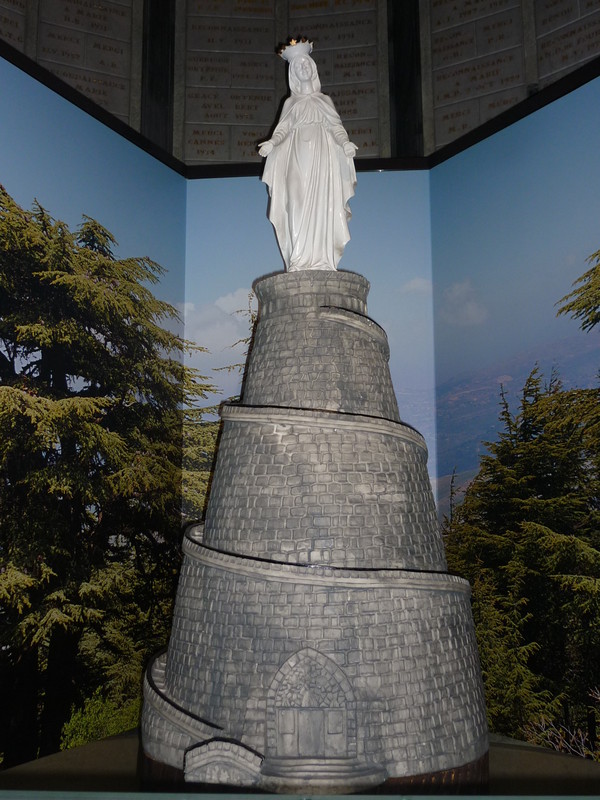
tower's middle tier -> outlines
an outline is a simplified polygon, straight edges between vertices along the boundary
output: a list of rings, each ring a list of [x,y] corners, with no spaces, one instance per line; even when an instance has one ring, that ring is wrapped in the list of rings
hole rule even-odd
[[[446,565],[426,464],[427,450],[421,435],[407,425],[364,416],[303,410],[229,405],[221,409],[224,424],[205,526],[204,544],[229,553],[290,563],[317,564],[350,568],[392,568],[445,571]]]

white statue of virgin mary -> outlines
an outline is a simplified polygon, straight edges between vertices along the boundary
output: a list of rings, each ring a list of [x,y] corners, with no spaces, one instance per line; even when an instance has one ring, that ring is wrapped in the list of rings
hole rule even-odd
[[[322,93],[316,65],[311,57],[312,43],[304,40],[297,42],[293,39],[279,54],[289,63],[289,82],[291,96],[285,101],[279,121],[270,140],[259,145],[259,154],[267,157],[262,179],[268,186],[270,198],[269,213],[287,271],[312,269],[335,270],[349,239],[348,222],[351,215],[348,203],[354,192],[356,177],[353,158],[357,148],[349,139],[331,99]]]

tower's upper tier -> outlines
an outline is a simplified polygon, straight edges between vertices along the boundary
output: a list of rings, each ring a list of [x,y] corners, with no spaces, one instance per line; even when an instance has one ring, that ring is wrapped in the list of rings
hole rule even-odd
[[[254,288],[259,302],[259,320],[247,369],[243,393],[243,404],[334,411],[374,416],[399,421],[399,413],[388,367],[389,349],[385,331],[367,316],[366,299],[370,283],[360,275],[346,272],[316,270],[276,274],[257,281]]]

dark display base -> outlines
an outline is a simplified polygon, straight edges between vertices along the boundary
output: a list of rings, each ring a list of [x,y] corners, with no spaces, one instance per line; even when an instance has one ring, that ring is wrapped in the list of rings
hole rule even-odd
[[[0,791],[18,790],[20,798],[30,791],[32,800],[39,797],[41,791],[89,793],[96,800],[105,792],[108,800],[110,792],[127,792],[131,800],[144,797],[140,792],[163,791],[173,795],[203,791],[210,795],[240,793],[238,788],[213,786],[203,788],[177,781],[179,771],[142,757],[138,731],[134,731],[49,756],[0,772]],[[579,795],[598,796],[600,781],[600,764],[507,738],[491,735],[489,756],[489,795]],[[439,787],[440,781],[447,780],[441,791],[431,786],[411,787],[407,790],[389,781],[368,794],[405,796],[419,794],[458,794],[457,785],[451,776],[430,776]],[[255,794],[247,790],[242,794]],[[463,770],[476,765],[466,765]],[[484,789],[477,794],[486,794]]]
[[[388,779],[383,785],[372,790],[369,794],[448,795],[476,795],[487,794],[489,782],[489,752],[486,752],[483,756],[475,761],[452,769],[410,777]]]
[[[489,752],[479,759],[452,769],[422,775],[388,779],[382,784],[356,794],[377,795],[480,795],[488,793],[489,775]],[[141,788],[145,791],[209,793],[221,793],[268,794],[258,789],[234,787],[225,785],[190,783],[184,781],[183,771],[171,766],[160,763],[141,754],[140,759],[140,776]]]

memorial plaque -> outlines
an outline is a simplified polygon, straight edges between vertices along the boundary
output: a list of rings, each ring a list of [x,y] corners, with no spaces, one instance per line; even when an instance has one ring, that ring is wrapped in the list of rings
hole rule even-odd
[[[332,48],[352,47],[370,45],[375,45],[377,41],[377,17],[372,11],[356,13],[352,12],[330,15],[303,17],[290,15],[290,29],[303,28],[296,33],[307,35],[315,44],[315,52]]]
[[[553,82],[600,53],[600,0],[420,0],[421,22],[425,27],[423,41],[431,41],[431,59],[425,50],[422,62],[424,73],[424,136],[426,153],[447,142],[520,102],[539,87]]]
[[[539,40],[538,47],[538,59],[540,78],[544,78],[570,67],[574,67],[598,55],[600,51],[600,12],[598,12],[547,35]]]
[[[361,155],[378,155],[381,144],[379,123],[381,66],[378,51],[378,18],[383,13],[380,0],[242,0],[190,0],[187,4],[187,40],[184,151],[195,164],[219,159],[215,154],[229,148],[230,154],[226,160],[257,160],[256,143],[268,137],[286,90],[286,65],[275,57],[275,46],[289,35],[307,35],[315,44],[314,56],[324,91],[332,96],[343,121],[362,125]],[[218,146],[205,143],[207,126],[218,124],[225,126]],[[190,126],[201,134],[202,143],[189,143]],[[385,113],[389,114],[386,94]],[[384,82],[387,91],[387,70]]]
[[[357,157],[361,158],[366,157],[377,157],[381,151],[380,147],[379,126],[379,119],[370,120],[366,119],[353,122],[349,122],[344,125],[351,141],[355,143],[358,147]]]
[[[39,18],[37,32],[37,61],[74,88],[123,121],[129,122],[132,24],[132,0],[104,0],[98,3],[91,0],[39,0]]]
[[[452,141],[476,127],[480,122],[479,104],[478,100],[472,100],[445,107],[437,110],[435,114],[435,136],[437,145],[441,146]]]
[[[231,15],[231,5],[234,0],[187,0],[186,5],[186,9],[188,16],[206,17],[210,16],[227,17]]]
[[[185,124],[185,143],[184,156],[187,163],[201,162],[221,162],[228,161],[230,157],[229,136],[229,126],[206,126]]]
[[[535,10],[537,38],[538,69],[541,84],[546,84],[562,76],[586,61],[598,55],[600,51],[600,3],[595,0],[535,0]]]
[[[274,14],[274,0],[232,0],[232,4],[231,13],[235,15],[244,16],[262,16],[271,18]]]
[[[553,74],[578,65],[596,56],[600,50],[600,12],[598,12],[540,38],[538,42],[538,61],[540,78],[544,79]]]
[[[275,68],[277,65],[277,60],[273,54],[263,56],[250,54],[236,54],[231,54],[231,59],[230,74],[232,87],[247,87],[266,88],[272,91],[275,84]]]
[[[275,0],[187,0],[187,11],[188,15],[204,16],[217,16],[228,17],[232,15],[238,17],[242,16],[250,17],[263,16],[269,18],[274,18],[274,4]]]
[[[0,0],[0,38],[16,49],[22,52],[24,48],[25,26],[26,0]]]
[[[469,98],[510,88],[524,82],[524,73],[522,47],[514,49],[481,58],[459,65],[442,69],[434,73],[434,102],[436,107]]]
[[[38,63],[43,66],[59,78],[112,114],[128,124],[129,120],[130,82],[127,78],[75,68],[64,67],[56,62],[46,62],[43,58],[39,58]]]
[[[526,87],[522,85],[506,91],[498,93],[479,99],[480,109],[480,124],[481,124],[494,117],[525,99],[527,95]]]
[[[188,20],[188,31],[187,46],[188,50],[223,52],[240,52],[255,53],[260,52],[273,54],[275,50],[274,20],[257,20],[211,17],[199,17],[191,16]]]
[[[235,124],[263,124],[269,127],[273,121],[274,92],[270,90],[246,90],[211,88],[189,87],[186,93],[186,101],[187,117],[189,122],[217,122]]]
[[[512,8],[520,8],[521,4],[520,0],[465,0],[461,2],[456,0],[430,0],[431,26],[432,33],[445,28],[469,22],[482,17]]]
[[[274,91],[262,90],[241,91],[237,90],[231,90],[229,94],[229,100],[232,112],[234,122],[246,125],[251,124],[263,124],[267,126],[271,126],[274,120],[273,110],[275,103]]]
[[[125,121],[127,120],[129,111],[129,80],[122,78],[104,75],[100,73],[63,66],[54,62],[46,62],[39,58],[39,63],[58,77],[90,99],[116,116]]]
[[[594,11],[598,10],[598,0],[580,0],[580,4],[581,14],[583,15],[594,12]]]
[[[488,17],[475,23],[477,51],[480,55],[493,53],[523,44],[523,34],[522,15],[520,9],[511,9],[505,12]]]
[[[39,20],[53,24],[124,41],[130,40],[131,34],[131,0],[124,2],[116,2],[112,0],[103,0],[99,2],[92,0],[39,0]]]
[[[275,66],[276,60],[274,54],[266,56],[240,53],[208,53],[188,52],[187,57],[187,86],[241,87],[272,88],[275,84]]]
[[[186,109],[188,121],[205,122],[219,122],[226,123],[232,121],[232,114],[229,102],[229,89],[189,87],[186,92]]]
[[[352,139],[351,129],[361,133],[362,143],[356,142],[360,149],[357,157],[377,156],[389,152],[388,135],[382,141],[380,113],[388,114],[387,75],[380,75],[378,28],[378,3],[374,0],[292,0],[289,4],[289,28],[297,34],[306,35],[315,45],[313,57],[319,69],[323,91],[331,96],[344,125]]]
[[[187,61],[186,82],[187,86],[230,86],[231,77],[231,59],[229,54],[225,53],[219,54],[188,51],[187,56]]]
[[[369,10],[373,11],[377,9],[377,0],[290,0],[289,5],[288,4],[290,17],[297,16],[311,16],[315,14],[326,14],[336,12],[342,12],[362,10],[363,11]]]
[[[507,93],[514,95],[518,87],[525,87],[526,81],[523,10],[521,0],[422,0],[422,18],[429,20],[431,32],[431,79],[432,95],[426,95],[424,111],[424,124],[426,152],[449,142],[481,124],[492,112],[491,106]],[[504,109],[499,107],[497,113]]]
[[[230,0],[202,2],[188,2],[187,33],[184,154],[188,163],[238,160],[244,152],[244,160],[257,159],[256,143],[248,133],[258,131],[267,136],[276,114],[275,85],[276,47],[274,0]],[[191,139],[190,131],[197,131]]]
[[[378,100],[377,83],[370,84],[366,83],[358,85],[340,85],[330,87],[329,93],[342,120],[349,120],[365,118],[377,118]]]
[[[59,64],[83,66],[85,46],[84,42],[85,34],[79,31],[44,23],[40,23],[38,30],[38,56],[40,60],[44,60]]]
[[[334,51],[330,50],[317,50],[315,49],[311,55],[317,66],[322,86],[323,87],[330,85],[333,81],[334,70],[333,63]]]
[[[265,128],[257,127],[234,126],[231,130],[232,141],[231,142],[231,156],[233,161],[245,162],[252,161],[261,162],[262,158],[258,154],[257,145],[268,137],[268,132]]]
[[[206,16],[210,15],[217,16],[230,16],[232,12],[232,8],[233,0],[187,0],[186,6],[188,17],[193,15],[200,16]]]
[[[377,81],[378,74],[377,69],[377,49],[374,45],[370,47],[359,47],[348,50],[333,51],[330,55],[333,62],[333,66],[331,78],[328,82],[337,83],[347,82],[358,83],[369,81]]]
[[[446,31],[432,35],[431,46],[433,67],[438,68],[470,59],[478,56],[474,25],[470,25],[454,27]]]
[[[359,83],[378,80],[377,48],[373,46],[317,51],[315,46],[312,57],[317,65],[321,82],[323,87],[329,87],[334,84],[345,83]],[[329,89],[324,89],[328,93]]]
[[[535,0],[535,9],[536,31],[538,37],[543,35],[579,18],[579,5],[578,0]]]
[[[125,77],[129,75],[131,56],[131,49],[128,43],[102,37],[88,36],[86,40],[86,66],[101,72]]]

